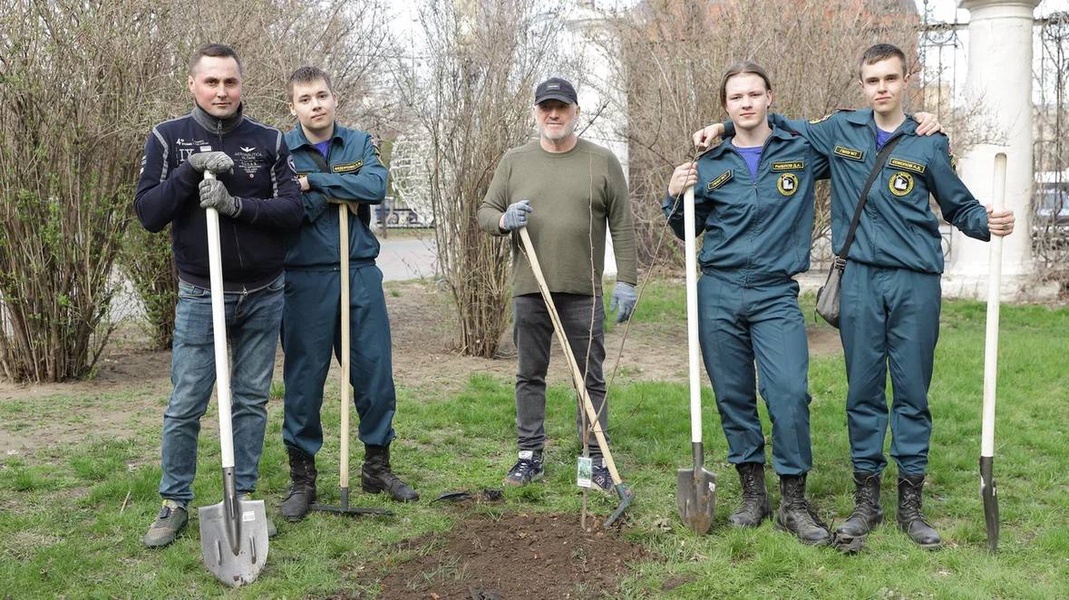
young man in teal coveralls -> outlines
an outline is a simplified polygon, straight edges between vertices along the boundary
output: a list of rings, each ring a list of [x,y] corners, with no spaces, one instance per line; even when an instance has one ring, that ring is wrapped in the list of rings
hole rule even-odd
[[[392,371],[391,333],[382,286],[382,271],[374,264],[381,246],[369,228],[369,204],[380,204],[385,196],[387,171],[379,159],[379,152],[368,133],[339,125],[334,121],[337,102],[328,74],[316,67],[300,67],[287,82],[291,112],[300,122],[284,137],[291,151],[302,193],[304,216],[300,229],[287,240],[285,303],[282,326],[285,388],[283,438],[289,457],[292,485],[280,509],[285,519],[295,521],[304,517],[316,495],[316,470],[314,456],[324,442],[320,416],[324,384],[333,353],[340,358],[340,291],[339,204],[347,205],[350,291],[351,381],[355,406],[359,417],[359,437],[366,447],[361,476],[362,490],[372,493],[387,492],[395,501],[416,501],[419,495],[392,472],[389,447],[396,434],[392,426],[396,400]]]
[[[710,376],[729,449],[728,460],[736,466],[742,486],[742,505],[728,520],[735,527],[755,527],[772,514],[764,480],[765,442],[757,407],[755,357],[760,391],[767,405],[772,424],[772,457],[774,469],[780,478],[781,500],[775,525],[794,534],[804,543],[823,546],[832,540],[827,526],[816,517],[805,496],[806,477],[812,466],[809,414],[808,349],[804,317],[798,305],[798,285],[793,276],[808,269],[814,214],[815,180],[828,177],[827,159],[812,149],[808,140],[786,129],[770,126],[767,117],[773,98],[768,76],[759,65],[743,61],[726,70],[720,89],[721,103],[737,126],[735,135],[691,162],[676,167],[663,205],[669,223],[679,238],[684,237],[682,202],[676,201],[687,186],[695,185],[696,235],[705,234],[699,261],[703,274],[698,283],[700,343],[706,369]]]
[[[944,267],[938,218],[931,210],[928,197],[935,197],[944,219],[971,237],[987,241],[991,235],[1005,236],[1013,232],[1014,218],[1010,210],[995,212],[982,206],[956,175],[945,135],[918,136],[916,123],[902,109],[908,81],[905,54],[894,45],[878,44],[867,49],[859,63],[859,82],[870,108],[856,111],[841,111],[813,121],[788,121],[774,114],[772,121],[800,131],[831,164],[833,251],[840,252],[863,185],[874,166],[877,153],[891,138],[902,137],[872,185],[843,274],[840,329],[849,386],[846,406],[855,486],[855,510],[835,533],[837,543],[848,545],[866,536],[881,520],[880,479],[887,462],[882,450],[889,422],[892,434],[891,455],[898,467],[897,525],[916,543],[930,550],[941,546],[941,539],[922,514],[921,492],[926,474],[932,422],[928,399],[938,333],[941,296],[940,278]],[[888,367],[893,387],[890,415],[885,394]],[[704,130],[707,135],[715,134],[717,126]]]

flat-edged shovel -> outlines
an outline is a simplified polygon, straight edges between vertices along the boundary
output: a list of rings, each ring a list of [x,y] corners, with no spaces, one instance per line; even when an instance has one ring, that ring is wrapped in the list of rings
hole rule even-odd
[[[353,507],[349,506],[349,464],[350,400],[349,396],[351,363],[350,358],[350,300],[348,210],[347,204],[339,203],[340,300],[340,334],[341,338],[340,359],[342,370],[340,385],[341,406],[340,443],[340,505],[336,506],[316,503],[311,505],[310,510],[353,516],[372,515],[393,515],[390,510],[379,508]]]
[[[551,295],[528,232],[524,226],[518,231],[525,252],[552,321],[554,330],[571,370],[573,384],[581,398],[581,403],[589,420],[598,445],[602,452],[605,464],[608,469],[620,502],[615,510],[603,523],[603,527],[607,528],[623,515],[634,499],[634,492],[624,483],[617,470],[595,408],[586,388],[585,380],[573,353]]]
[[[677,506],[682,521],[697,534],[707,533],[713,522],[716,505],[716,475],[704,468],[704,456],[702,436],[700,367],[699,359],[696,245],[694,194],[693,185],[686,189],[684,200],[684,210],[686,285],[690,410],[693,467],[678,469],[677,474]]]
[[[198,508],[199,524],[203,559],[208,569],[225,585],[234,587],[253,582],[263,569],[268,553],[268,538],[265,506],[263,500],[239,500],[235,482],[229,363],[227,350],[223,278],[221,258],[219,218],[215,208],[207,208],[206,212],[214,345],[224,497],[221,503]],[[215,175],[205,170],[204,179],[213,179]]]
[[[979,461],[980,473],[980,491],[983,503],[988,547],[993,552],[997,550],[999,538],[999,512],[996,483],[993,472],[995,416],[1001,279],[1002,236],[993,236],[990,241],[989,274],[985,344],[985,362],[983,396],[981,450]],[[993,192],[993,209],[998,212],[1004,208],[1007,159],[1006,153],[997,153],[995,157]]]

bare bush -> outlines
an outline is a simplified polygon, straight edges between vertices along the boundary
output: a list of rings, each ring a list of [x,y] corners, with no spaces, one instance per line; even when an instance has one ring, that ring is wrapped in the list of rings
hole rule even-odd
[[[86,376],[92,370],[110,333],[110,321],[105,318],[113,291],[109,277],[128,219],[127,208],[136,176],[140,132],[134,131],[130,117],[151,81],[142,58],[127,45],[130,32],[149,28],[153,17],[145,2],[86,2],[55,0],[10,0],[0,3],[0,152],[0,360],[5,378],[17,381],[57,381]]]
[[[741,60],[752,60],[767,68],[773,83],[774,110],[793,118],[815,118],[839,108],[856,106],[862,100],[857,83],[857,59],[866,47],[879,42],[895,43],[911,55],[915,52],[918,18],[898,0],[765,0],[761,2],[689,2],[685,0],[651,0],[616,20],[617,37],[622,48],[621,73],[614,79],[625,85],[629,119],[626,132],[630,145],[629,175],[641,258],[646,265],[662,260],[679,261],[678,246],[669,246],[655,257],[664,222],[659,203],[673,166],[695,157],[689,134],[700,127],[726,118],[719,103],[720,76],[729,65]],[[829,231],[827,188],[818,197],[814,239],[818,239]]]
[[[509,321],[507,306],[510,291],[508,281],[509,248],[503,239],[491,239],[478,226],[475,215],[503,152],[526,141],[532,132],[530,112],[534,87],[548,63],[560,25],[557,4],[530,0],[485,0],[474,4],[431,1],[419,5],[423,44],[419,60],[397,65],[402,96],[425,137],[426,168],[440,266],[459,317],[459,351],[473,356],[490,357],[496,353],[499,340]]]

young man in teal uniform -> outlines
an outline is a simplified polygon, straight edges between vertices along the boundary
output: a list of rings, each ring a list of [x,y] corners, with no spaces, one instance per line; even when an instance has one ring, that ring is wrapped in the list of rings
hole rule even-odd
[[[720,89],[721,104],[735,123],[735,135],[702,155],[696,163],[684,163],[673,171],[663,209],[677,237],[684,238],[683,207],[679,198],[687,186],[695,185],[696,235],[705,234],[699,261],[703,274],[698,283],[700,344],[729,447],[728,459],[738,470],[742,488],[742,505],[728,520],[736,527],[755,527],[772,514],[764,480],[765,442],[757,407],[756,375],[772,421],[772,464],[780,479],[781,500],[775,525],[796,535],[804,544],[825,545],[832,539],[827,526],[816,517],[805,496],[806,478],[812,467],[809,412],[807,335],[794,275],[808,269],[814,211],[815,180],[828,177],[827,159],[814,151],[803,136],[768,124],[768,110],[774,100],[767,72],[752,62],[740,62],[726,70]]]
[[[285,388],[283,438],[289,457],[292,485],[280,509],[284,517],[292,521],[303,519],[316,495],[316,470],[314,456],[324,442],[320,416],[324,384],[333,354],[340,357],[340,276],[350,277],[351,381],[355,406],[359,417],[359,437],[366,447],[361,476],[362,490],[372,493],[387,492],[395,501],[416,501],[419,495],[391,471],[390,445],[395,436],[392,424],[396,402],[392,370],[391,336],[380,270],[374,263],[381,246],[369,228],[369,204],[380,204],[385,196],[387,171],[379,159],[379,153],[369,133],[340,126],[334,121],[337,102],[328,74],[315,67],[300,67],[290,77],[287,83],[291,112],[300,121],[285,137],[297,171],[304,211],[302,225],[287,241],[285,302],[282,325]],[[340,274],[338,204],[347,205],[349,274]]]
[[[909,76],[904,53],[894,45],[878,44],[865,51],[859,63],[859,82],[870,109],[839,112],[810,122],[786,120],[774,114],[773,121],[801,132],[831,164],[833,251],[840,252],[862,188],[874,166],[877,153],[890,140],[901,137],[870,189],[843,275],[840,328],[849,387],[846,407],[855,486],[855,509],[835,534],[837,542],[847,545],[865,537],[883,518],[880,502],[881,476],[887,462],[882,450],[889,422],[892,434],[891,455],[898,467],[897,525],[916,543],[930,550],[941,546],[941,539],[922,514],[921,493],[927,469],[932,420],[928,402],[939,324],[943,262],[939,220],[930,207],[929,196],[937,200],[944,219],[970,237],[987,241],[991,235],[1010,235],[1015,220],[1011,210],[994,212],[981,205],[956,175],[945,135],[919,136],[917,124],[902,109]],[[885,390],[888,368],[894,390],[889,414]],[[707,136],[717,133],[718,124],[704,130]]]

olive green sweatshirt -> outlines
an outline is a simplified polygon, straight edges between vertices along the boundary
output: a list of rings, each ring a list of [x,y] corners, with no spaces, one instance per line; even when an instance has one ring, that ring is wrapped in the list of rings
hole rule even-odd
[[[604,264],[606,229],[610,231],[618,271],[617,280],[635,285],[637,281],[637,258],[634,230],[627,185],[620,163],[609,150],[581,138],[569,152],[553,153],[543,150],[537,140],[507,152],[501,160],[478,211],[480,227],[492,235],[506,235],[499,227],[500,217],[510,204],[527,199],[533,208],[526,227],[551,292],[590,295],[600,295]],[[513,295],[536,294],[540,291],[528,261],[519,250],[519,235],[512,235]]]

